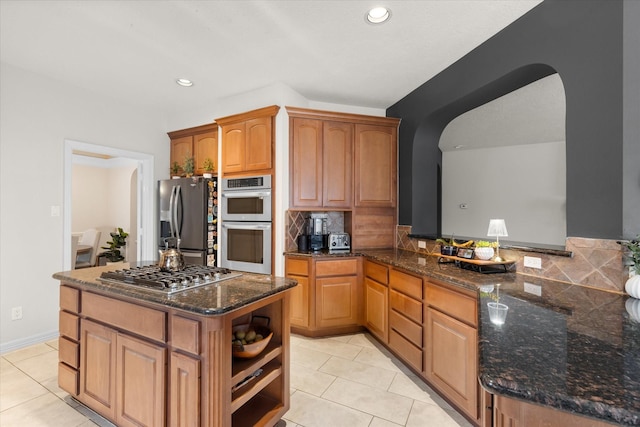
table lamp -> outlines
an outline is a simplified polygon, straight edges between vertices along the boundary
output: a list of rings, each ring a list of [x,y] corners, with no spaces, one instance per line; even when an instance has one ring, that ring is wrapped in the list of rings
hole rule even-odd
[[[497,262],[504,262],[505,260],[500,257],[499,250],[499,236],[508,236],[505,220],[503,219],[490,219],[487,235],[491,237],[494,236],[496,237],[496,248],[497,254],[493,260]]]

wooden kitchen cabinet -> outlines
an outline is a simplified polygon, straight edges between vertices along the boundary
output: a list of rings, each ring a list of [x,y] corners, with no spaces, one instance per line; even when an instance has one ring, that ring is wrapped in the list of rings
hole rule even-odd
[[[298,118],[290,115],[290,168],[292,172],[291,185],[291,208],[333,208],[348,209],[352,207],[352,168],[353,146],[353,125],[348,123],[314,119]]]
[[[397,195],[397,126],[365,124],[356,124],[355,129],[355,207],[380,207],[395,208]]]
[[[342,327],[347,326],[357,326],[359,322],[359,299],[358,274],[359,258],[341,258],[341,259],[316,261],[316,281],[315,285],[316,297],[316,324],[318,328]]]
[[[170,356],[169,369],[169,418],[168,422],[169,426],[200,426],[200,388],[201,384],[200,377],[200,361],[196,358],[176,352],[172,352]]]
[[[499,395],[493,395],[493,427],[512,427],[516,426],[537,427],[557,426],[568,427],[611,427],[613,424],[608,423],[594,419],[548,407],[533,404]]]
[[[364,314],[364,325],[369,331],[384,343],[388,343],[388,283],[389,269],[385,266],[365,259],[364,264],[365,311]]]
[[[290,291],[290,295],[291,305],[290,309],[291,317],[291,325],[294,327],[309,328],[310,324],[310,287],[309,278],[311,267],[311,263],[309,258],[296,258],[288,256],[285,259],[285,276],[294,279],[298,281],[298,285]]]
[[[424,294],[422,278],[396,269],[391,269],[389,273],[389,346],[399,357],[419,372],[423,371],[423,319],[422,315]]]
[[[426,301],[428,305],[425,310],[425,376],[430,383],[451,400],[472,419],[480,421],[478,373],[477,302],[475,297],[470,294],[464,294],[454,289],[427,281],[426,288]]]
[[[223,175],[241,175],[247,172],[268,174],[273,172],[274,162],[274,119],[279,109],[277,105],[236,115],[215,119],[221,130],[222,167]]]
[[[362,305],[361,284],[362,280],[361,265],[362,261],[361,257],[318,258],[302,256],[286,255],[285,260],[285,276],[298,280],[298,286],[292,290],[291,326],[294,333],[313,337],[355,332],[362,330],[361,319],[363,309]]]
[[[196,127],[169,132],[168,133],[170,140],[170,169],[176,161],[183,168],[186,158],[190,157],[194,157],[194,175],[201,175],[205,172],[203,163],[206,158],[210,158],[214,165],[214,170],[218,171],[218,125],[213,123]]]

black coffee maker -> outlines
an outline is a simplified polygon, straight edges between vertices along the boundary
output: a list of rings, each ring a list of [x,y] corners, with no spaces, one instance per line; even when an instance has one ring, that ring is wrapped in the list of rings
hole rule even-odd
[[[308,242],[309,250],[314,251],[318,251],[329,248],[328,247],[327,218],[308,218]]]

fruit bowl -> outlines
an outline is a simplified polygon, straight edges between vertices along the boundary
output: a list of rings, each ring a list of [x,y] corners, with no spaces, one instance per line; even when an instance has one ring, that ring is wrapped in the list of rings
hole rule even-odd
[[[262,336],[262,339],[261,339],[243,344],[234,339],[232,343],[232,351],[234,357],[247,359],[255,357],[263,351],[269,343],[273,335],[273,333],[268,327],[254,323],[235,325],[232,330],[235,337],[240,332],[241,337],[243,332],[245,337],[251,337],[251,332],[254,332],[256,336]]]

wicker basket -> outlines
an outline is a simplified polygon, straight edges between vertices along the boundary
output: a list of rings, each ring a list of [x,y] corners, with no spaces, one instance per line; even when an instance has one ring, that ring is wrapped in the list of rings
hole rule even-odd
[[[268,345],[273,335],[273,333],[268,326],[270,319],[262,316],[261,319],[266,319],[266,326],[258,323],[253,320],[249,323],[234,326],[232,330],[234,333],[238,331],[244,331],[246,332],[252,329],[258,334],[263,336],[262,340],[248,344],[241,345],[233,344],[232,347],[233,357],[248,359],[255,357],[261,353]]]

